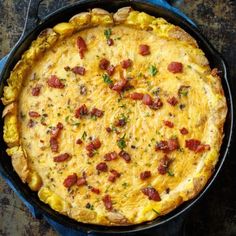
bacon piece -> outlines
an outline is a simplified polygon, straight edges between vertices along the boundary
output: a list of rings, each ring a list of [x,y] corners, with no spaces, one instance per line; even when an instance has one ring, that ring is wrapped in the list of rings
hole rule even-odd
[[[118,127],[122,127],[126,125],[126,123],[127,123],[125,118],[122,118],[115,121],[115,126]]]
[[[83,38],[79,36],[77,39],[77,46],[79,50],[80,58],[83,59],[84,58],[84,54],[87,50],[87,46]]]
[[[152,97],[148,94],[144,94],[143,97],[142,102],[144,103],[142,104],[148,105],[152,105],[153,103]]]
[[[120,93],[125,90],[128,86],[129,84],[128,85],[128,80],[125,79],[121,79],[121,80],[115,83],[111,88],[113,90],[119,93]]]
[[[173,151],[179,148],[179,143],[177,138],[171,138],[167,141],[168,143],[168,147],[169,151]]]
[[[106,163],[104,162],[99,163],[96,167],[96,168],[98,171],[107,172],[108,171],[108,167]]]
[[[174,97],[169,98],[167,101],[170,105],[174,106],[177,105],[178,101],[176,97],[172,96]]]
[[[189,133],[187,129],[184,127],[180,129],[180,133],[183,135],[185,135]]]
[[[112,204],[111,197],[109,195],[105,195],[102,199],[103,202],[105,206],[106,210],[111,211],[113,209]]]
[[[97,138],[93,140],[92,143],[95,150],[98,150],[96,149],[100,148],[101,144],[100,140]]]
[[[72,173],[74,174],[68,176],[64,181],[63,184],[66,188],[70,188],[71,187],[75,184],[76,184],[77,180],[77,176],[76,173]]]
[[[108,41],[107,42],[108,46],[112,46],[114,44],[114,40],[110,38],[106,40]]]
[[[173,73],[182,73],[183,71],[183,67],[182,63],[178,62],[172,62],[168,65],[167,69],[169,69],[167,70]]]
[[[163,104],[161,100],[162,99],[156,98],[151,105],[149,105],[150,108],[154,110],[156,110],[160,109],[163,105]]]
[[[71,69],[73,73],[80,75],[84,75],[85,73],[86,72],[84,67],[79,66],[75,66],[75,67]]]
[[[108,133],[112,132],[112,129],[109,127],[107,127],[106,130]]]
[[[149,55],[150,53],[150,47],[147,45],[142,44],[142,45],[139,46],[139,54],[141,54],[143,56]]]
[[[129,94],[129,97],[134,100],[142,100],[144,95],[143,93],[139,93],[135,92],[131,94]]]
[[[106,70],[108,75],[111,76],[115,73],[115,66],[111,65],[110,64],[107,68],[107,70]]]
[[[142,191],[144,195],[148,196],[149,200],[157,201],[161,201],[161,200],[160,196],[158,192],[155,188],[151,187],[148,187],[144,188],[140,191]]]
[[[82,144],[84,142],[80,139],[77,139],[76,144]]]
[[[65,154],[61,154],[57,156],[55,156],[53,160],[55,161],[53,162],[63,162],[67,160],[71,157],[68,153],[63,153]]]
[[[168,143],[167,141],[159,141],[161,142],[157,142],[155,148],[156,151],[163,150],[165,152],[169,150]]]
[[[96,108],[93,108],[91,112],[91,115],[94,116],[98,117],[102,117],[104,113],[103,111]]]
[[[171,162],[171,160],[166,154],[160,161],[158,168],[158,172],[162,175],[166,174],[168,170],[169,166]]]
[[[151,172],[149,171],[143,171],[145,172],[141,172],[140,177],[141,180],[144,180],[150,177],[151,177]]]
[[[32,89],[31,93],[32,95],[33,96],[39,96],[41,88],[41,86],[37,85],[33,88]]]
[[[96,194],[100,194],[100,190],[96,188],[92,187],[91,186],[91,191]]]
[[[110,161],[114,160],[118,158],[118,154],[114,151],[115,152],[111,152],[104,155],[104,160],[106,161]]]
[[[51,76],[47,81],[47,83],[49,87],[61,89],[65,87],[65,86],[59,79],[56,75],[51,75]]]
[[[30,119],[27,125],[30,129],[31,128],[34,127],[36,123],[35,122],[35,121],[31,120],[33,119]]]
[[[198,140],[194,139],[189,139],[191,140],[186,140],[185,142],[185,146],[190,150],[194,151],[195,153],[199,153],[210,150],[210,145],[206,144],[200,144],[202,143]]]
[[[127,60],[123,60],[121,63],[121,67],[124,69],[126,69],[132,66],[133,63],[131,59],[125,59]]]
[[[173,128],[174,127],[174,123],[170,121],[166,120],[162,122],[164,123],[164,125],[170,128]]]
[[[131,157],[128,153],[123,150],[122,149],[119,153],[119,156],[123,158],[126,162],[127,163],[129,163],[131,161]]]
[[[52,128],[50,135],[51,133],[51,138],[57,138],[60,134],[60,133],[63,128],[63,124],[59,122],[56,127]]]
[[[39,113],[34,111],[31,111],[28,113],[31,118],[36,118],[40,117],[40,114]]]
[[[104,58],[100,60],[99,64],[99,68],[103,70],[107,70],[108,67],[110,63],[111,62]]]
[[[93,151],[89,151],[87,154],[87,156],[91,158],[92,157],[95,155],[94,150]]]
[[[77,178],[77,180],[76,185],[79,186],[86,185],[87,183],[86,178],[84,177],[81,177]]]
[[[112,174],[108,177],[108,181],[113,182],[115,182],[116,179],[120,177],[121,174],[115,170],[111,170],[110,173]]]
[[[213,68],[211,72],[211,75],[214,77],[219,76],[217,75],[221,72],[216,68]]]
[[[59,147],[58,140],[56,138],[52,137],[50,139],[50,145],[52,152],[58,152]]]
[[[196,151],[198,147],[201,143],[199,140],[193,139],[188,139],[190,140],[185,140],[185,148],[186,146],[189,150]]]
[[[78,118],[82,118],[84,116],[88,115],[88,110],[86,105],[84,104],[78,108],[75,112],[75,117]]]

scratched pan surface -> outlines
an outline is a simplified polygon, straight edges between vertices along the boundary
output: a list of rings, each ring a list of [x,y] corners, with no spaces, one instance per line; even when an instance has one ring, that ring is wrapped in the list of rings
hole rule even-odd
[[[49,206],[40,201],[36,193],[32,192],[27,185],[23,184],[18,176],[13,170],[10,159],[5,152],[6,146],[3,140],[3,119],[0,120],[0,173],[13,185],[17,192],[42,214],[63,225],[72,229],[89,233],[117,234],[128,233],[133,233],[149,229],[155,228],[168,222],[183,214],[199,200],[207,190],[215,179],[218,174],[227,155],[232,141],[233,121],[233,104],[232,97],[227,77],[228,77],[226,66],[221,56],[200,33],[196,27],[189,23],[180,16],[157,5],[140,0],[135,1],[121,0],[112,1],[112,0],[86,0],[63,8],[51,14],[19,41],[12,50],[4,67],[0,79],[0,97],[2,96],[3,88],[10,73],[16,63],[20,58],[23,52],[29,47],[31,43],[43,29],[51,27],[60,22],[69,20],[71,17],[79,12],[86,11],[91,8],[100,7],[112,12],[115,12],[119,7],[130,6],[136,10],[143,11],[157,17],[162,17],[172,23],[181,27],[193,36],[197,41],[200,47],[205,53],[210,62],[212,68],[217,67],[221,72],[222,83],[226,98],[227,98],[228,113],[224,129],[225,135],[221,149],[219,161],[211,178],[202,192],[194,199],[184,203],[175,210],[166,215],[155,220],[137,225],[129,226],[109,227],[85,224],[77,222],[52,210]],[[1,114],[4,106],[0,103],[0,112]],[[35,8],[31,12],[36,13]],[[36,22],[36,16],[34,16]]]

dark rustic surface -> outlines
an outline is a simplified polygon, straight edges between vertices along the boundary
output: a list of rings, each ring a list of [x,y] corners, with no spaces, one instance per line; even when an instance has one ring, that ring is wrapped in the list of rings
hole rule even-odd
[[[236,164],[235,155],[231,153],[217,179],[202,201],[190,211],[185,221],[186,235],[206,235],[210,236],[231,235],[236,235],[236,180],[235,176]],[[231,76],[231,80],[236,80],[236,71],[235,67],[236,59],[236,1],[231,0],[186,0],[184,1],[178,1],[174,4],[183,11],[197,23],[201,30],[220,53],[225,57],[230,69]],[[22,236],[26,235],[37,236],[51,236],[56,234],[48,224],[43,220],[34,219],[26,208],[14,193],[0,177],[0,235],[5,236],[13,235]],[[28,0],[0,0],[0,25],[1,29],[0,34],[0,57],[6,55],[17,41],[21,33],[24,22]],[[62,6],[77,1],[71,1],[59,0],[55,1],[51,0],[44,0],[40,7],[40,16],[44,16]],[[236,89],[236,84],[234,81],[234,89]]]

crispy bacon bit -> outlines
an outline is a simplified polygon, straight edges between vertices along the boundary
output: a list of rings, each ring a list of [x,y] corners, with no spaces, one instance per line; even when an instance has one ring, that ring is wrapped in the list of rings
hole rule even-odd
[[[121,63],[121,67],[124,69],[126,69],[132,66],[133,63],[131,59],[125,59],[127,60],[123,60]]]
[[[167,101],[170,105],[174,106],[177,105],[178,101],[176,97],[172,96],[174,97],[169,98]]]
[[[53,127],[50,134],[51,134],[51,138],[57,138],[60,134],[60,133],[63,128],[63,124],[59,122],[56,127]]]
[[[187,129],[184,127],[180,129],[180,133],[183,135],[185,135],[189,133]]]
[[[73,73],[80,75],[84,75],[85,73],[85,68],[80,66],[75,66],[75,67],[71,69]]]
[[[71,187],[75,184],[76,184],[77,180],[77,176],[75,172],[74,174],[70,175],[65,179],[63,184],[66,188],[70,188]]]
[[[106,59],[104,58],[100,60],[99,64],[99,68],[103,70],[107,70],[110,63],[111,62]]]
[[[142,100],[144,95],[143,93],[139,93],[135,92],[131,94],[130,93],[129,97],[134,100]]]
[[[151,105],[149,105],[150,108],[154,110],[156,110],[160,109],[163,105],[163,104],[160,98],[156,98]]]
[[[89,143],[86,147],[87,152],[88,151],[87,155],[90,157],[93,157],[94,155],[94,151],[100,148],[101,144],[100,140],[98,139],[94,139],[93,141]]]
[[[97,138],[93,140],[92,143],[94,147],[94,148],[96,151],[99,147],[100,149],[101,144],[100,140]]]
[[[31,111],[28,113],[30,117],[35,118],[41,117],[39,116],[41,115],[37,112]]]
[[[118,127],[122,127],[126,125],[126,123],[127,123],[125,118],[122,118],[115,121],[115,126]]]
[[[79,50],[80,58],[83,59],[84,57],[84,52],[88,51],[87,50],[87,46],[83,38],[79,36],[77,39],[77,46]]]
[[[35,120],[34,122],[31,118],[28,123],[28,127],[30,128],[34,127],[35,123],[36,125]]]
[[[185,142],[185,146],[190,150],[194,151],[195,153],[199,153],[210,150],[210,145],[204,144],[200,144],[202,143],[198,140],[194,139],[189,139],[191,140],[186,140]]]
[[[107,42],[108,46],[112,46],[114,44],[114,40],[110,38],[106,40],[108,41]]]
[[[94,150],[93,151],[89,151],[87,154],[87,156],[91,158],[92,157],[95,155]]]
[[[152,105],[153,103],[152,97],[148,94],[144,94],[143,97],[142,102],[144,103],[142,104],[148,105]]]
[[[86,95],[87,93],[87,89],[85,85],[80,85],[80,94],[82,95]]]
[[[124,79],[121,79],[121,80],[115,83],[111,88],[113,90],[119,93],[120,93],[125,90],[128,86],[129,85],[128,80]]]
[[[171,160],[166,154],[160,161],[158,168],[158,172],[162,175],[166,174],[168,170],[169,166],[171,162]]]
[[[167,67],[168,71],[169,71],[173,73],[182,73],[183,71],[183,67],[182,63],[178,62],[172,62],[168,65],[168,69]]]
[[[104,113],[103,111],[96,108],[93,108],[91,112],[91,115],[94,116],[98,117],[102,117]]]
[[[173,151],[179,148],[179,143],[177,138],[172,138],[166,141],[161,141],[156,143],[155,150],[158,151],[162,151],[166,153],[169,152]]]
[[[50,140],[50,145],[52,152],[58,152],[59,146],[57,139],[53,137],[51,137]]]
[[[141,54],[143,56],[149,55],[150,53],[150,47],[147,45],[142,44],[142,45],[139,46],[139,54]]]
[[[78,118],[82,118],[82,116],[84,116],[88,115],[88,110],[86,105],[84,103],[82,106],[78,108],[75,112],[75,117]]]
[[[107,70],[106,70],[108,75],[111,76],[115,73],[115,66],[111,65],[110,64],[107,68]]]
[[[198,147],[201,143],[199,140],[193,139],[189,139],[191,140],[186,140],[185,143],[185,148],[186,146],[189,150],[196,151]]]
[[[84,142],[80,139],[77,139],[76,144],[82,144]]]
[[[144,180],[150,177],[151,177],[151,172],[149,171],[143,171],[145,172],[141,172],[140,177],[141,180]]]
[[[105,195],[102,199],[103,202],[105,206],[106,210],[111,211],[113,209],[112,204],[111,197],[109,195]]]
[[[34,96],[39,96],[41,88],[42,87],[38,85],[33,88],[32,89],[31,93],[33,97]]]
[[[174,123],[171,122],[167,120],[166,120],[162,122],[164,123],[164,125],[170,128],[173,128],[174,127]]]
[[[118,154],[114,151],[115,152],[111,152],[104,155],[104,160],[106,161],[110,161],[114,160],[118,158]]]
[[[47,81],[49,87],[61,89],[65,87],[65,86],[59,79],[56,75],[52,75]]]
[[[148,196],[149,200],[157,201],[161,201],[160,195],[159,194],[155,188],[151,187],[147,187],[145,188],[144,188],[140,191],[142,191],[144,195]]]
[[[91,186],[91,191],[96,194],[100,194],[100,190],[96,188],[92,187]]]
[[[86,178],[82,177],[79,177],[77,180],[76,185],[79,186],[86,185],[87,183]]]
[[[63,162],[67,160],[71,157],[68,153],[63,153],[65,154],[61,154],[59,155],[54,157],[54,162]]]
[[[214,77],[218,76],[219,72],[220,73],[217,68],[213,68],[211,72],[211,75]]]
[[[113,182],[115,182],[116,179],[120,177],[121,174],[115,170],[114,169],[110,171],[111,175],[108,177],[108,181]]]
[[[112,129],[109,127],[107,127],[106,130],[108,133],[112,132]]]
[[[96,168],[98,171],[107,172],[108,171],[108,167],[106,163],[104,162],[99,163],[96,167]]]
[[[169,151],[173,151],[179,148],[179,143],[177,138],[172,138],[167,141],[168,143],[168,147]]]
[[[131,160],[131,157],[128,153],[123,150],[122,149],[119,153],[120,158],[121,156],[128,164]]]

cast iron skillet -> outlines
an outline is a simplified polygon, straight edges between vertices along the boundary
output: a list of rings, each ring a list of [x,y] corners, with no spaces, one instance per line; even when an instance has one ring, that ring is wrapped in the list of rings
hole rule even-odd
[[[60,22],[67,21],[74,15],[82,11],[86,11],[91,8],[98,7],[103,8],[111,12],[115,12],[119,7],[130,6],[134,9],[148,13],[155,16],[161,16],[173,24],[178,25],[192,35],[197,41],[200,47],[205,53],[210,62],[212,68],[216,67],[221,71],[222,83],[226,98],[227,98],[228,112],[224,129],[225,135],[220,153],[220,157],[214,173],[204,189],[195,199],[185,202],[175,210],[166,215],[149,222],[131,226],[108,227],[85,224],[77,222],[52,210],[49,206],[40,201],[36,193],[32,192],[26,184],[23,184],[19,177],[13,170],[10,159],[5,152],[6,146],[3,140],[3,119],[0,120],[0,143],[1,147],[0,170],[1,174],[15,187],[16,191],[43,215],[63,225],[72,229],[89,233],[115,233],[119,234],[124,233],[132,233],[148,229],[162,225],[182,214],[199,200],[211,185],[218,174],[229,150],[233,127],[233,103],[229,84],[227,78],[227,69],[221,56],[201,34],[198,29],[189,23],[182,17],[155,4],[142,0],[94,0],[82,0],[75,4],[63,8],[51,14],[47,17],[38,25],[37,11],[38,5],[39,1],[31,0],[33,8],[29,8],[29,17],[32,21],[31,24],[37,25],[34,29],[29,32],[26,36],[23,36],[10,53],[9,57],[0,77],[0,97],[2,96],[3,88],[10,73],[16,63],[20,58],[23,52],[28,49],[31,43],[39,34],[44,29],[53,26]],[[4,106],[0,103],[0,112],[1,114]],[[25,29],[29,31],[27,23]]]

